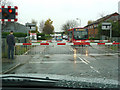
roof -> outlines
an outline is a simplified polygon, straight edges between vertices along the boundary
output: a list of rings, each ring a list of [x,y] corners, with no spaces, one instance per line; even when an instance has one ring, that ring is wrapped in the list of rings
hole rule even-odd
[[[3,25],[3,31],[1,32],[10,32],[12,30],[15,32],[27,33],[28,30],[26,29],[28,28],[24,27],[26,26],[17,22],[6,22],[6,25]]]
[[[98,19],[92,23],[86,26],[85,27],[95,24],[99,24],[99,23],[108,19],[113,16],[115,16],[120,15],[116,12],[114,13],[113,13],[104,17],[103,17],[99,19]],[[120,18],[118,18],[119,19],[120,21]]]

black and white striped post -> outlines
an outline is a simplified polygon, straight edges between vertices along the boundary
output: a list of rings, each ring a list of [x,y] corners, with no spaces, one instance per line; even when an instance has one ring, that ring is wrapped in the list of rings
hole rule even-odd
[[[16,6],[1,6],[0,9],[0,59],[2,62],[2,34],[1,36],[2,28],[2,22],[15,22],[19,19],[17,18],[18,14],[18,7]]]

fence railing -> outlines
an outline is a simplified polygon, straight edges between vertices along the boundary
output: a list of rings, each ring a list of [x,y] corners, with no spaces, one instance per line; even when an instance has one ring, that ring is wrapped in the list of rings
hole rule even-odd
[[[5,58],[9,55],[7,55],[8,50],[7,41],[6,43],[6,38],[2,38],[2,57]],[[16,43],[22,43],[20,42],[26,43],[30,41],[26,38],[15,38]]]
[[[120,43],[90,43],[86,42],[88,43],[82,43],[78,42],[76,43],[16,43],[15,50],[15,55],[28,55],[43,54],[74,54],[75,49],[76,50],[76,54],[108,54],[112,53],[110,54],[115,54],[119,53],[120,49]]]

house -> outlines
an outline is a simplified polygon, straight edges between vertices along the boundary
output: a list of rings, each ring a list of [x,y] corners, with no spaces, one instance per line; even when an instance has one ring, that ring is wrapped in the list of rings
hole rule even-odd
[[[100,23],[103,22],[110,20],[114,21],[118,21],[119,20],[120,22],[120,18],[118,13],[117,12],[113,13],[104,17],[101,18],[86,26],[84,27],[88,29],[88,33],[89,37],[96,37],[98,33],[98,29],[97,28]]]

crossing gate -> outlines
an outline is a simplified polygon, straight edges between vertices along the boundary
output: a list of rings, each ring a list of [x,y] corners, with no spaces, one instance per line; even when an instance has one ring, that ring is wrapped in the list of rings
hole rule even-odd
[[[85,42],[83,43],[79,42],[71,43],[65,42],[67,43],[60,42],[56,43],[52,43],[48,42],[50,43],[46,42],[48,43],[16,43],[15,48],[15,55],[41,55],[52,54],[50,55],[57,54],[75,54],[73,53],[84,55],[89,54],[87,55],[92,54],[118,54],[120,50],[120,43],[94,43]]]

